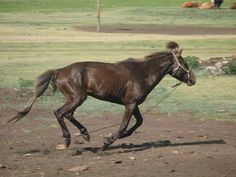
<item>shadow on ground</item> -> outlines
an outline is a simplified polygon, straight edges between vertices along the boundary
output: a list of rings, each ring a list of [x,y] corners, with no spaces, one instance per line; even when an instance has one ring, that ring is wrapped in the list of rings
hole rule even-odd
[[[76,152],[73,154],[71,155],[80,155],[85,152],[99,153],[101,155],[108,155],[118,153],[125,153],[141,151],[147,150],[153,148],[168,147],[183,146],[202,145],[221,144],[225,144],[225,141],[221,139],[220,140],[216,140],[200,141],[187,142],[179,143],[172,143],[168,140],[163,141],[159,141],[147,142],[139,144],[131,144],[133,143],[127,144],[123,144],[110,146],[107,150],[104,151],[103,152],[101,147],[85,147],[81,149],[76,149]]]

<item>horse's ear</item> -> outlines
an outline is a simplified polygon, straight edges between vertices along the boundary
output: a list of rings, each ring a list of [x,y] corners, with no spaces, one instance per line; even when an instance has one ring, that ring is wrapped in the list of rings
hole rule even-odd
[[[176,56],[180,57],[182,55],[183,49],[183,48],[179,49],[175,51]]]
[[[174,41],[169,41],[166,45],[167,50],[174,50],[179,48],[179,45]]]
[[[183,49],[184,48],[181,48],[179,53],[181,54],[179,55],[182,55]]]

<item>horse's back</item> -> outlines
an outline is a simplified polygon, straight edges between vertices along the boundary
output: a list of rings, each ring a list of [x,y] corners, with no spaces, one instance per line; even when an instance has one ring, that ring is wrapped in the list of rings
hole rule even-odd
[[[77,62],[60,69],[58,69],[58,73],[57,82],[61,85],[67,85],[68,83],[77,89],[85,91],[86,89],[87,94],[100,99],[120,103],[122,103],[122,97],[124,97],[127,85],[132,79],[129,70],[124,66],[117,63],[112,63],[90,62]]]

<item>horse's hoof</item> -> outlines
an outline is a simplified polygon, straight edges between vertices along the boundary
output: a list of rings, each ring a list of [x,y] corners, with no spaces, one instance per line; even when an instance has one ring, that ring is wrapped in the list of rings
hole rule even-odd
[[[65,138],[65,147],[68,148],[71,143],[71,139],[69,138]]]
[[[103,138],[105,139],[103,143],[104,143],[103,147],[102,148],[103,151],[107,149],[112,143],[110,139],[111,138],[105,137],[107,138]]]
[[[107,144],[105,142],[102,148],[102,151],[108,150],[106,149],[108,148],[110,144]]]
[[[90,136],[88,132],[86,132],[82,134],[83,138],[88,142],[90,142]]]

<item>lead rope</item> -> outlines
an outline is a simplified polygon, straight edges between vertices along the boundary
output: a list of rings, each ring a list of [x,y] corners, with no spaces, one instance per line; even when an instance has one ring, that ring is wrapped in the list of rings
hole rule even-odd
[[[180,82],[176,84],[171,87],[172,89],[169,93],[164,96],[161,100],[150,108],[146,110],[143,114],[144,115],[150,112],[155,108],[158,106],[167,98],[177,89],[177,87],[181,85],[181,82]],[[93,130],[88,132],[90,134],[106,129],[118,126],[119,124],[120,126],[120,122],[109,126],[108,126]],[[81,136],[82,136],[82,134],[78,135]]]
[[[149,109],[148,109],[142,114],[144,115],[150,112],[156,107],[158,106],[167,98],[177,89],[177,87],[181,85],[181,82],[180,82],[176,84],[171,87],[172,89],[169,93],[164,96],[159,102],[154,105]]]

